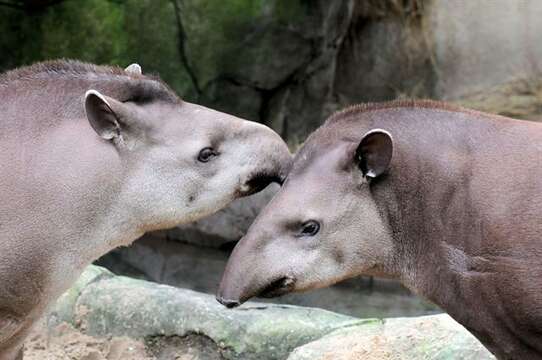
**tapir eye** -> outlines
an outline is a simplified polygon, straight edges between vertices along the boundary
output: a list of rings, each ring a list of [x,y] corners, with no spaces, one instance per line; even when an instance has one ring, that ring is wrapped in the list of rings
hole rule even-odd
[[[314,220],[310,220],[303,223],[300,235],[303,236],[312,236],[316,235],[319,231],[320,229],[320,223]]]
[[[218,155],[218,154],[214,149],[210,147],[206,147],[200,151],[198,157],[198,161],[205,163],[209,161],[214,157]]]

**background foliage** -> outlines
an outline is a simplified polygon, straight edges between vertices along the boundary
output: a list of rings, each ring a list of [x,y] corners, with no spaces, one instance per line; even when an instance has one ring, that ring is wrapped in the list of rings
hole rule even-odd
[[[6,6],[0,7],[0,20],[0,53],[8,56],[0,57],[0,69],[4,70],[41,60],[57,58],[73,58],[100,64],[113,64],[124,66],[137,61],[147,70],[161,74],[165,80],[181,93],[187,92],[188,78],[179,59],[178,42],[178,34],[172,2],[167,0],[95,0],[75,1],[60,1],[44,7],[17,8]]]

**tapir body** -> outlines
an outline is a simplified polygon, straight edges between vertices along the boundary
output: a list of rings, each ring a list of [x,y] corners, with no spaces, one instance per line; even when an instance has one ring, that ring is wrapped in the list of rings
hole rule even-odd
[[[280,181],[292,159],[287,147],[277,134],[265,126],[182,101],[159,79],[142,75],[135,64],[125,70],[70,61],[54,61],[12,71],[0,76],[0,359],[9,360],[22,356],[22,344],[32,325],[44,312],[47,306],[64,291],[90,262],[113,248],[130,243],[145,232],[197,219],[221,208],[236,198],[255,192],[272,180]]]
[[[500,359],[542,359],[542,124],[486,114],[432,101],[407,101],[356,106],[333,115],[324,125],[311,135],[295,157],[293,167],[280,191],[256,219],[246,236],[239,242],[228,263],[217,298],[227,306],[235,306],[256,294],[271,296],[325,286],[346,278],[364,274],[396,278],[416,293],[436,303],[471,332]]]

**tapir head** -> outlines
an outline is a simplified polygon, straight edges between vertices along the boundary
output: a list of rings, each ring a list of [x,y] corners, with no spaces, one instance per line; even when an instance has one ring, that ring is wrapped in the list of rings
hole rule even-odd
[[[375,129],[358,138],[331,142],[324,146],[318,143],[322,137],[311,136],[296,156],[293,167],[283,187],[256,219],[244,238],[237,245],[230,258],[216,299],[228,307],[236,306],[254,296],[273,297],[292,291],[300,291],[326,286],[344,279],[362,274],[379,274],[394,253],[386,221],[380,213],[372,194],[371,183],[378,181],[388,169],[392,156],[392,137],[386,131]]]
[[[193,221],[220,209],[236,198],[249,195],[263,189],[271,182],[282,182],[291,165],[292,157],[286,145],[277,134],[265,126],[180,100],[162,83],[154,79],[143,77],[139,66],[133,65],[125,70],[130,82],[136,82],[135,89],[119,98],[91,89],[86,93],[85,106],[87,117],[91,126],[106,145],[111,147],[124,168],[121,188],[115,196],[125,196],[126,202],[123,206],[130,208],[131,214],[144,224],[144,231],[170,227],[183,222]]]

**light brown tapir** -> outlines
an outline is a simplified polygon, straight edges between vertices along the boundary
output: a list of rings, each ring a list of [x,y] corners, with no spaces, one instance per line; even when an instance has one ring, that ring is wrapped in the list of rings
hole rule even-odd
[[[292,160],[286,145],[277,134],[265,126],[182,101],[159,79],[142,75],[139,66],[134,64],[125,70],[67,61],[54,61],[19,69],[0,75],[0,360],[10,360],[22,356],[22,344],[32,325],[44,312],[47,306],[64,291],[90,262],[116,247],[129,244],[144,233],[197,219],[221,208],[236,198],[258,191],[271,181],[283,179]]]
[[[326,123],[310,136],[295,157],[293,166],[282,188],[256,219],[246,235],[236,246],[227,266],[217,297],[222,304],[233,307],[256,295],[272,296],[326,286],[341,280],[363,274],[396,278],[413,291],[437,304],[471,332],[500,359],[542,359],[542,124],[505,118],[429,101],[408,101],[355,106],[331,116]]]

